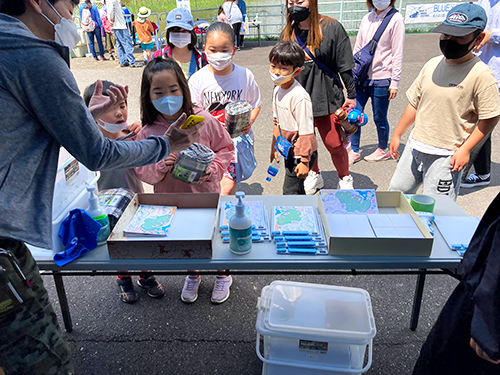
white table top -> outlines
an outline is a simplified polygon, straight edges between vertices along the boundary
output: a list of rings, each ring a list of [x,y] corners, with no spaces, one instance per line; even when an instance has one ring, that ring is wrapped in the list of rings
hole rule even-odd
[[[450,250],[436,227],[431,257],[355,256],[307,255],[289,255],[277,254],[274,243],[254,243],[251,253],[244,255],[236,255],[230,252],[228,244],[223,244],[219,233],[215,234],[216,240],[213,247],[213,259],[136,259],[124,260],[110,259],[106,245],[97,247],[83,257],[72,262],[61,268],[53,262],[51,252],[41,253],[35,251],[34,255],[40,270],[87,270],[184,270],[188,269],[211,270],[223,269],[244,270],[258,270],[319,269],[323,270],[334,269],[369,269],[434,268],[455,268],[461,261],[460,256],[454,251]],[[452,200],[446,196],[433,196],[436,200],[434,214],[442,216],[463,216],[468,215]],[[267,208],[277,205],[306,205],[303,201],[299,204],[290,202],[290,196],[247,196],[247,200],[262,200]],[[317,196],[301,196],[301,199],[315,200]]]

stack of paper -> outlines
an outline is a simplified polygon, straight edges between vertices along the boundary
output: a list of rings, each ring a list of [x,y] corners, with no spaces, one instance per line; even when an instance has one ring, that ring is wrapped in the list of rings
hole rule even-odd
[[[379,214],[378,206],[374,189],[367,189],[363,190],[321,190],[320,195],[326,214],[342,214],[346,215],[359,214]]]
[[[268,242],[271,240],[268,216],[262,201],[252,201],[244,200],[245,208],[245,213],[251,218],[252,224],[252,242]],[[229,221],[235,213],[235,206],[238,201],[221,201],[220,228],[222,238],[224,243],[229,243]]]
[[[423,238],[423,235],[414,221],[410,214],[382,214],[354,215],[326,214],[331,236],[336,237],[380,238]]]
[[[173,206],[141,205],[138,209],[131,221],[124,231],[124,236],[167,236],[168,230],[177,207]]]
[[[462,256],[463,256],[468,247],[480,221],[480,217],[456,216],[436,216],[434,221],[443,237],[450,248],[451,249],[457,251]]]
[[[324,231],[321,223],[321,219],[315,207],[311,206],[274,206],[272,213],[272,230],[271,234],[276,244],[278,254],[305,254],[309,255],[318,254],[328,254]]]

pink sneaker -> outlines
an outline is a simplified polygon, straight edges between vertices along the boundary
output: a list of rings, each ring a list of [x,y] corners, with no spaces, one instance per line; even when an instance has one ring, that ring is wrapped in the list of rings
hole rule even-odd
[[[374,162],[386,160],[390,159],[390,156],[388,148],[384,150],[377,148],[373,153],[365,157],[364,160],[368,161],[369,162]]]
[[[348,154],[349,161],[349,165],[352,165],[357,162],[361,160],[361,158],[360,154],[361,153],[355,152],[351,149]]]

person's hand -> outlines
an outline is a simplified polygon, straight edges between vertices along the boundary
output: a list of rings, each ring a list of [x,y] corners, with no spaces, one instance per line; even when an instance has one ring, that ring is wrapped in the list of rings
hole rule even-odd
[[[470,340],[470,345],[471,347],[476,353],[479,357],[489,362],[497,365],[500,364],[500,360],[492,360],[479,346],[472,337]]]
[[[253,124],[253,122],[251,118],[248,122],[248,125],[242,129],[242,133],[246,135],[248,135],[250,132],[251,128]]]
[[[169,127],[165,133],[165,137],[169,138],[170,146],[170,150],[172,153],[179,152],[188,148],[192,144],[199,138],[199,129],[204,125],[204,121],[197,124],[188,129],[179,129],[185,121],[187,117],[185,113],[182,113],[180,117],[172,124]]]
[[[387,100],[391,100],[395,98],[397,94],[398,90],[396,89],[389,89],[389,94],[390,92],[389,99]]]
[[[347,97],[342,107],[355,109],[357,104],[356,99],[349,99]]]
[[[202,177],[199,178],[198,182],[202,183],[208,181],[210,178],[212,173],[212,169],[210,168],[209,168]]]
[[[459,148],[454,154],[451,160],[450,164],[450,168],[452,172],[459,172],[468,164],[469,160],[469,152],[461,148]]]
[[[482,47],[488,43],[490,39],[492,32],[492,30],[489,30],[484,32],[485,36],[479,45],[475,46],[472,50],[472,52],[478,53]]]
[[[308,176],[309,168],[308,163],[306,164],[302,162],[300,162],[296,167],[294,170],[294,171],[299,179],[304,179]]]
[[[172,170],[176,160],[178,156],[179,155],[175,153],[171,153],[168,157],[164,159],[164,163],[167,169],[167,173],[171,171]]]
[[[275,162],[280,163],[279,156],[279,154],[277,150],[273,148],[273,150],[271,152],[270,162],[277,161]]]
[[[103,87],[102,81],[98,80],[95,87],[94,93],[89,103],[88,107],[93,117],[96,121],[100,118],[105,114],[109,112],[118,108],[125,99],[126,101],[128,94],[128,86],[115,85],[110,87],[106,92],[108,96],[103,95],[102,91]]]
[[[391,141],[389,148],[389,152],[390,156],[394,159],[398,159],[400,156],[398,149],[398,148],[400,144],[400,137],[394,135]]]
[[[139,121],[137,121],[129,125],[129,131],[134,132],[136,134],[140,133],[139,132],[142,128],[142,123]]]

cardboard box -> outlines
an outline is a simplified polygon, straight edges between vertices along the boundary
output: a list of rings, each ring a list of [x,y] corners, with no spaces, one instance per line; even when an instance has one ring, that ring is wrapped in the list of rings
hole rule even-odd
[[[410,214],[419,229],[423,235],[423,238],[370,238],[348,237],[333,237],[331,236],[325,212],[322,204],[318,205],[318,209],[322,218],[326,236],[330,255],[350,255],[373,256],[430,256],[432,249],[433,237],[418,217],[413,209],[407,200],[401,192],[385,191],[376,191],[377,201],[380,213],[387,213],[395,210],[400,214]]]
[[[136,194],[119,220],[109,238],[107,243],[110,259],[179,259],[183,258],[206,259],[211,258],[216,226],[215,220],[219,198],[219,194]],[[138,237],[124,236],[124,230],[130,222],[141,204],[146,205],[163,205],[174,206],[178,208],[173,218],[167,237],[160,237],[149,238],[144,236]],[[188,211],[183,209],[193,209]]]

